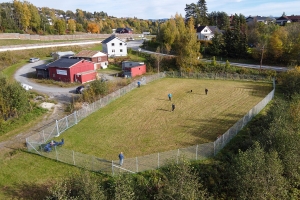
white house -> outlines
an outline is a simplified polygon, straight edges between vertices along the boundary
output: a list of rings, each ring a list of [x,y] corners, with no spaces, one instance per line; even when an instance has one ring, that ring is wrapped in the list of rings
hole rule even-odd
[[[108,57],[123,56],[127,56],[127,43],[122,40],[114,35],[112,35],[109,37],[102,41],[102,50],[103,52],[108,54]]]
[[[196,29],[197,39],[200,40],[210,40],[214,37],[215,33],[221,33],[221,31],[215,26],[198,26]]]
[[[283,26],[284,25],[288,23],[291,23],[291,21],[288,17],[284,16],[282,16],[276,19],[276,24]]]

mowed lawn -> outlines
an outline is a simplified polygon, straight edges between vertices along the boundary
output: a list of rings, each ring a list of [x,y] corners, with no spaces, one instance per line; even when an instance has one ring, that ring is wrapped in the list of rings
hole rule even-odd
[[[214,141],[220,135],[224,133],[237,121],[242,117],[254,106],[264,98],[272,89],[271,83],[263,83],[217,80],[204,80],[190,79],[164,78],[142,86],[134,90],[87,117],[75,126],[62,133],[60,137],[65,139],[65,144],[64,148],[110,160],[117,159],[118,152],[123,151],[127,158],[171,150]],[[171,106],[173,102],[176,106],[175,111],[171,113]],[[172,93],[173,97],[171,103],[168,99],[168,93]],[[208,95],[205,95],[205,88],[208,88]]]

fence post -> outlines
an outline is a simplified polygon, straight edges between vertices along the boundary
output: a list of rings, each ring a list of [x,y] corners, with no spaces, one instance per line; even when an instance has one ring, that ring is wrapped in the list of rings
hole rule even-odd
[[[198,144],[196,147],[196,159],[197,161],[198,153]]]
[[[179,150],[178,148],[177,155],[177,165],[179,161]]]
[[[138,157],[136,157],[136,172],[138,172]]]
[[[68,123],[68,118],[66,116],[66,120],[67,130],[69,128]]]
[[[59,133],[58,120],[56,120],[56,124],[57,134],[57,138],[60,134]]]
[[[114,175],[114,170],[113,163],[113,159],[112,161],[112,175]]]
[[[216,154],[216,147],[215,142],[217,141],[214,141],[214,157]]]
[[[44,144],[46,141],[45,140],[44,129],[43,131],[43,138]]]
[[[77,111],[74,111],[75,119],[75,124],[79,123],[78,122],[77,117]]]
[[[73,162],[74,166],[76,166],[75,159],[74,151],[72,151]]]
[[[58,156],[56,146],[53,147],[55,147],[56,159],[58,162]]]
[[[160,161],[159,163],[160,159],[159,154],[158,152],[158,169],[160,165]]]

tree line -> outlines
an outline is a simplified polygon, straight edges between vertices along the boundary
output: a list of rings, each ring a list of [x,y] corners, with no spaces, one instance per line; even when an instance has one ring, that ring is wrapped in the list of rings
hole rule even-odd
[[[149,20],[145,20],[134,18],[117,18],[109,15],[103,11],[99,12],[95,11],[94,13],[84,11],[77,8],[75,13],[70,10],[65,11],[57,9],[53,9],[46,7],[39,8],[27,1],[13,0],[13,3],[0,3],[0,32],[7,32],[28,33],[33,34],[73,34],[76,32],[105,33],[112,33],[112,29],[129,27],[133,28],[135,33],[149,32],[156,33],[158,25],[158,22],[154,22]]]

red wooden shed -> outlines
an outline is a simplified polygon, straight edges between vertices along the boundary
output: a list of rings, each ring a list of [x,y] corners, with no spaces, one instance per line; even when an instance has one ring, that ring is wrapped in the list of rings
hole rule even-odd
[[[94,63],[90,61],[84,60],[75,59],[61,58],[47,65],[49,73],[49,78],[57,81],[70,82],[75,82],[77,81],[83,83],[82,81],[86,82],[91,81],[96,79],[96,72],[94,69]],[[76,75],[81,75],[81,78],[77,78],[80,77]],[[85,72],[87,73],[83,74],[81,74]]]
[[[122,63],[122,69],[125,77],[133,77],[141,75],[146,73],[146,65],[142,62],[135,62],[129,61],[125,61],[123,62]]]

